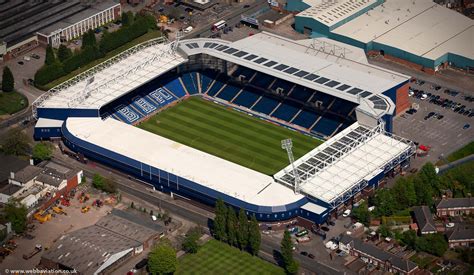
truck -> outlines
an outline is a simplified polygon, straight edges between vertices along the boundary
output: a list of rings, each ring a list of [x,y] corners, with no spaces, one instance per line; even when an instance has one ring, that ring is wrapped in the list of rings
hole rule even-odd
[[[27,254],[24,254],[23,257],[26,261],[27,260],[31,258],[35,255],[42,251],[43,248],[42,247],[40,244],[38,244],[36,245],[35,246],[34,250]]]

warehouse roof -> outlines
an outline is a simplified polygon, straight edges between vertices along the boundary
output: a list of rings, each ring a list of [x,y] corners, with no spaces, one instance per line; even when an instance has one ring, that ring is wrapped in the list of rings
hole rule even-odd
[[[359,12],[373,5],[378,4],[376,0],[338,0],[334,1],[321,1],[300,13],[296,16],[313,18],[324,24],[324,25],[331,26],[338,23],[343,20],[344,20],[358,12]]]
[[[430,0],[387,0],[381,5],[343,25],[333,30],[333,33],[367,43],[371,41],[393,47],[415,55],[422,56],[434,60],[448,53],[452,53],[474,59],[473,32],[474,21],[459,13],[439,5]]]
[[[217,191],[258,206],[281,206],[293,203],[303,198],[303,195],[295,195],[292,190],[273,181],[272,177],[198,150],[110,118],[103,121],[99,118],[69,118],[66,122],[67,130],[76,137],[87,142],[135,160],[142,163],[171,173]]]

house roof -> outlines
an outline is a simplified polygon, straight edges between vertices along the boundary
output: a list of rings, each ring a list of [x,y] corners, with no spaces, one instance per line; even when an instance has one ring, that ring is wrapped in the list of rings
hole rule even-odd
[[[11,172],[16,172],[24,168],[29,165],[29,162],[25,160],[20,159],[14,156],[8,155],[0,154],[0,163],[2,164],[0,167],[0,183],[5,182],[7,181],[9,177]]]
[[[453,231],[447,233],[448,239],[448,241],[455,241],[470,240],[474,240],[474,228],[472,227],[457,226]]]
[[[474,207],[474,198],[450,198],[446,199],[442,199],[437,202],[436,207],[437,209],[444,208],[457,208],[470,207]]]
[[[8,184],[1,189],[0,188],[0,193],[11,196],[12,195],[19,191],[22,187],[17,185],[9,184]]]
[[[436,232],[436,227],[435,227],[432,215],[428,207],[426,206],[414,206],[413,209],[414,215],[421,233],[425,233]]]
[[[15,173],[14,172],[14,176],[13,180],[17,181],[21,183],[25,183],[31,180],[38,175],[39,175],[42,170],[41,168],[34,166],[31,165],[27,166],[21,170]]]
[[[347,235],[342,238],[340,242],[347,243],[345,244],[352,243],[352,248],[362,253],[384,262],[389,262],[395,267],[399,269],[404,271],[409,272],[418,267],[416,263],[412,262],[413,261],[406,260],[398,256],[380,249],[377,247],[364,242],[362,240],[353,238]]]

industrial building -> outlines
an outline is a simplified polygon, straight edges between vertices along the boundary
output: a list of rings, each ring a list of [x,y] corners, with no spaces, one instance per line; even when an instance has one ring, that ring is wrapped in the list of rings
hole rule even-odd
[[[0,57],[7,59],[18,56],[25,53],[41,44],[45,45],[50,44],[55,47],[59,46],[59,42],[68,41],[79,36],[86,31],[97,27],[118,18],[121,13],[121,5],[111,0],[97,1],[92,4],[88,2],[77,0],[65,1],[67,0],[47,1],[8,0],[0,2]]]
[[[296,41],[265,32],[234,42],[205,38],[168,42],[162,38],[149,41],[135,47],[54,88],[33,103],[33,114],[38,120],[37,125],[44,131],[35,131],[35,138],[62,137],[64,144],[73,152],[108,165],[151,184],[159,191],[180,195],[212,206],[219,197],[234,208],[243,208],[248,215],[254,215],[261,221],[277,221],[299,218],[318,224],[341,212],[365,191],[370,191],[379,186],[386,174],[409,162],[415,148],[413,142],[391,134],[392,117],[408,107],[408,76],[368,64],[365,54],[352,47],[343,48],[340,43],[328,39]],[[326,141],[296,161],[294,170],[289,166],[272,176],[266,175],[135,127],[137,123],[158,111],[190,96],[198,96],[238,110],[267,121]]]
[[[449,66],[465,69],[472,69],[474,65],[474,21],[459,13],[437,4],[430,0],[364,0],[360,1],[348,0],[324,1],[294,0],[296,1],[288,1],[287,8],[295,11],[303,10],[295,15],[295,28],[298,32],[305,33],[314,37],[324,36],[344,43],[362,48],[369,54],[379,54],[396,61],[433,74],[440,69]]]
[[[157,223],[142,217],[137,217],[136,213],[131,213],[121,210],[113,209],[111,213],[101,219],[94,225],[71,232],[61,236],[41,257],[40,266],[51,269],[74,270],[79,274],[102,274],[113,269],[117,264],[126,260],[131,256],[142,253],[144,248],[148,247],[154,239],[159,237],[164,231],[164,228]]]

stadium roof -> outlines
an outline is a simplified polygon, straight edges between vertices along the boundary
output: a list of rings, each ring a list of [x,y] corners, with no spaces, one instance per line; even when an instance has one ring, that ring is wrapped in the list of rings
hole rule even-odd
[[[165,43],[163,38],[159,38],[136,46],[112,58],[65,82],[55,87],[38,99],[35,103],[36,107],[97,109],[111,101],[127,93],[153,79],[165,72],[186,61],[182,56],[171,50],[171,44]]]
[[[377,115],[394,112],[394,103],[387,97],[380,94],[408,80],[410,77],[372,65],[351,60],[344,58],[344,52],[331,54],[323,52],[317,48],[308,47],[307,41],[300,42],[285,38],[274,34],[263,32],[232,43],[227,41],[202,38],[182,41],[180,47],[186,54],[191,55],[203,53],[223,59],[282,79],[350,101],[361,104],[366,112]],[[361,97],[369,100],[361,100]],[[339,58],[334,58],[335,54]]]
[[[378,0],[338,0],[334,1],[321,1],[300,13],[297,15],[301,17],[306,17],[313,18],[317,20],[323,24],[328,26],[332,26],[346,19],[352,15],[365,9],[373,5],[378,4]]]
[[[345,197],[349,197],[356,193],[366,186],[367,182],[382,172],[386,166],[390,164],[400,156],[404,154],[409,154],[414,151],[411,142],[386,134],[383,130],[383,124],[371,129],[361,125],[357,122],[294,162],[301,181],[300,188],[301,193],[336,206],[343,201]],[[289,165],[274,175],[277,181],[290,186],[294,186],[293,167]]]
[[[131,158],[143,163],[163,170],[249,203],[261,206],[280,206],[293,203],[303,198],[303,195],[297,195],[287,187],[275,182],[271,177],[234,163],[181,144],[160,136],[110,118],[103,121],[99,118],[69,118],[66,122],[66,126],[69,132],[78,138],[106,149]]]
[[[430,0],[387,0],[381,5],[337,28],[331,32],[365,43],[372,41],[399,49],[409,53],[435,60],[448,53],[453,53],[473,59],[474,55],[474,21],[459,13],[439,5]]]

